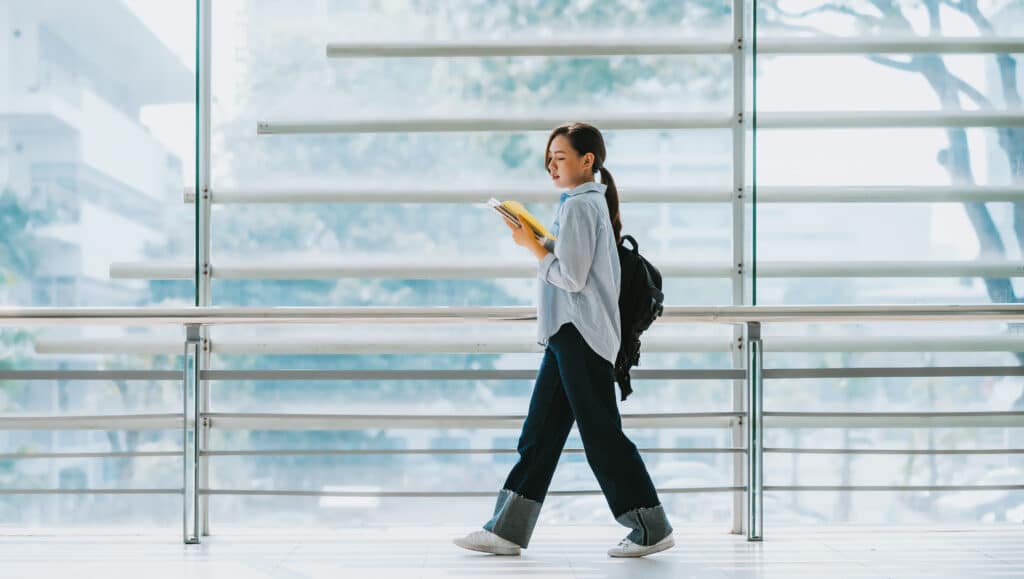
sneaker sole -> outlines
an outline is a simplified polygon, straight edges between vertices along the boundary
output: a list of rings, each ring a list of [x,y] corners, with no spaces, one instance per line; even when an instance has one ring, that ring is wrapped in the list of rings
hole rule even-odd
[[[625,558],[636,558],[660,552],[668,549],[674,546],[674,538],[665,543],[660,543],[653,546],[648,550],[641,552],[625,554],[627,553],[614,554],[609,553],[610,557]]]
[[[520,555],[520,548],[487,547],[481,547],[471,544],[462,542],[458,539],[453,539],[454,544],[462,548],[473,551],[505,556],[514,555]]]

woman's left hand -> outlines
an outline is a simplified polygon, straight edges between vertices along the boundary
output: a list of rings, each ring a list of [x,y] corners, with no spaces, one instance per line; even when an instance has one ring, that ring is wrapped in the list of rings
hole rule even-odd
[[[512,232],[513,241],[518,245],[528,248],[538,244],[532,228],[525,224],[518,226],[505,218],[505,222]]]

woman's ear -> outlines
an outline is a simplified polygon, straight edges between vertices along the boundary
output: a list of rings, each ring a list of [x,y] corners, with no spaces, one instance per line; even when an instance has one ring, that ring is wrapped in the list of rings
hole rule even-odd
[[[592,169],[595,157],[594,153],[586,153],[583,158],[583,162],[584,168],[588,169]]]

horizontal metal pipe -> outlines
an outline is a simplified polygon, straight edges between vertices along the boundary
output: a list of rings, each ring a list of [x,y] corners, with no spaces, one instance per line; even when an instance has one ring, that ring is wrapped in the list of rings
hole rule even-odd
[[[326,496],[360,498],[396,498],[493,497],[494,491],[361,491],[315,491],[281,490],[217,489],[203,488],[199,492],[203,495],[270,496]],[[1024,490],[1024,485],[1008,485],[876,485],[872,486],[830,485],[764,485],[764,491],[969,491]],[[182,489],[0,489],[0,494],[18,494],[22,495],[39,494],[59,495],[64,494],[182,494]],[[660,494],[672,494],[718,492],[734,492],[747,490],[745,486],[721,486],[717,487],[657,488]],[[569,496],[602,495],[601,490],[575,491],[556,491],[548,491],[548,496]]]
[[[929,417],[957,417],[996,416],[1011,415],[1024,417],[1024,411],[965,411],[943,412],[795,412],[781,411],[769,412],[765,411],[765,416],[789,417],[807,416],[826,417]]]
[[[167,381],[176,380],[180,381],[182,377],[181,371],[147,370],[0,370],[0,380],[136,380],[156,380]]]
[[[978,427],[1000,428],[1024,426],[1024,412],[989,411],[991,412],[763,412],[766,428],[933,428]]]
[[[85,337],[51,338],[43,334],[35,337],[33,341],[34,351],[39,354],[110,354],[165,355],[182,356],[182,345],[184,341],[184,335],[181,339],[157,337],[124,336],[114,337]]]
[[[377,118],[301,119],[257,122],[258,135],[295,134],[388,133],[495,131],[547,131],[571,118],[589,122],[608,130],[653,130],[720,129],[730,128],[737,121],[732,115],[720,113],[668,112],[662,113],[577,114],[524,116],[512,114],[383,117]],[[763,129],[916,128],[981,127],[1024,127],[1024,114],[1018,112],[968,111],[963,110],[931,111],[908,110],[904,111],[760,111],[756,117],[757,127]]]
[[[488,187],[485,195],[479,186],[464,188],[424,188],[411,185],[403,188],[301,186],[269,188],[265,187],[227,188],[210,191],[210,202],[216,204],[378,203],[451,204],[483,203],[491,197],[537,203],[554,202],[552,192],[538,185],[509,186],[496,188]],[[942,203],[965,202],[1014,202],[1024,198],[1024,187],[1016,186],[788,186],[760,186],[757,195],[757,203]],[[731,203],[733,194],[730,190],[705,187],[648,187],[622,187],[619,192],[621,203]],[[184,203],[195,203],[195,193],[191,186],[184,189]]]
[[[833,55],[844,54],[851,55],[881,53],[897,54],[966,54],[1019,53],[1024,52],[1024,39],[1017,37],[984,36],[980,37],[922,36],[895,37],[873,38],[821,37],[758,37],[756,51],[758,55]]]
[[[150,457],[178,457],[182,456],[182,451],[141,451],[119,452],[65,452],[25,453],[8,453],[0,454],[0,459],[49,459],[72,458],[127,458]]]
[[[526,203],[556,202],[556,198],[552,191],[541,184],[529,184],[519,186],[458,188],[454,187],[438,188],[422,187],[415,185],[399,188],[357,187],[300,187],[274,188],[258,187],[234,189],[217,189],[210,192],[212,203],[220,204],[309,203],[363,203],[460,204],[485,203],[489,198],[514,199]],[[730,203],[733,193],[727,189],[694,186],[690,187],[640,186],[620,189],[620,199],[624,203]],[[188,187],[184,189],[186,203],[195,203],[194,188]]]
[[[111,263],[109,270],[111,279],[135,279],[158,280],[188,280],[193,279],[195,272],[193,266],[186,263],[160,262],[145,261],[139,262]]]
[[[253,338],[217,338],[209,342],[210,352],[220,355],[248,355],[349,354],[386,353],[407,354],[456,353],[539,353],[543,351],[534,338],[509,335],[496,326],[493,332],[475,339],[467,336],[443,336],[431,335],[431,340],[424,340],[425,333],[410,333],[405,329],[399,329],[405,335],[381,336],[353,335],[349,336],[327,335],[296,336],[275,334]],[[180,355],[181,341],[170,339],[141,343],[133,338],[41,338],[35,340],[35,352],[42,354],[132,353]],[[728,339],[652,336],[644,340],[644,352],[729,352],[733,343]],[[430,332],[433,328],[424,326],[422,332]]]
[[[566,56],[713,55],[730,54],[737,49],[735,43],[701,39],[689,40],[672,37],[656,37],[637,39],[579,37],[575,38],[503,40],[484,39],[455,41],[447,40],[384,42],[333,42],[326,45],[326,57],[331,58],[371,58],[522,57],[527,56],[562,57]],[[756,55],[820,55],[888,53],[911,54],[979,54],[1024,52],[1024,39],[1013,37],[894,36],[875,38],[820,37],[768,37],[758,36]]]
[[[518,449],[492,449],[348,449],[326,450],[319,449],[313,450],[302,449],[244,450],[204,450],[199,454],[209,456],[336,456],[359,455],[485,455],[512,454],[518,454]],[[638,448],[639,452],[646,454],[692,454],[745,453],[746,449],[740,448]],[[567,448],[561,451],[566,454],[583,454],[585,449]]]
[[[212,428],[224,430],[323,430],[408,429],[460,428],[471,429],[519,429],[525,419],[525,415],[392,415],[237,413],[207,413],[207,417]],[[726,412],[708,412],[704,413],[660,413],[626,414],[622,416],[623,426],[631,428],[713,428],[728,427],[741,418],[742,413]]]
[[[296,134],[377,133],[460,132],[491,131],[496,132],[519,131],[548,131],[570,119],[588,122],[599,126],[604,130],[672,130],[695,129],[722,129],[731,127],[737,120],[727,113],[697,113],[691,112],[592,114],[587,115],[568,111],[564,114],[546,114],[524,115],[511,113],[470,115],[383,117],[377,118],[361,117],[330,119],[313,118],[269,121],[257,121],[257,135]]]
[[[175,494],[179,495],[183,493],[183,489],[62,489],[21,489],[11,488],[9,489],[0,489],[0,494],[15,495],[51,495],[74,494],[142,494],[146,495],[157,494]]]
[[[764,485],[764,491],[982,491],[1005,490],[1024,490],[1024,484],[1008,484],[1004,485],[853,485]]]
[[[313,380],[534,380],[538,370],[488,370],[470,369],[472,370],[207,370],[201,372],[201,379],[213,381],[234,380],[274,380],[278,381]],[[745,370],[682,369],[648,370],[634,369],[629,373],[633,380],[657,379],[672,380],[729,380],[742,379],[745,375]]]
[[[200,488],[199,493],[203,495],[270,496],[316,496],[366,498],[379,497],[383,498],[428,497],[442,498],[447,497],[489,497],[494,495],[494,491],[385,491],[369,492],[276,490],[216,489]],[[0,489],[0,494],[25,495],[100,494],[182,494],[182,489]],[[711,487],[669,488],[657,489],[659,493],[669,494],[744,491],[745,487]],[[599,489],[591,491],[548,491],[548,496],[578,496],[603,494]]]
[[[456,428],[519,429],[525,415],[416,415],[245,413],[209,413],[204,415],[212,427],[227,430],[310,430]],[[999,428],[1024,426],[1024,412],[991,411],[987,412],[852,413],[846,412],[765,412],[765,425],[770,428],[921,428],[984,427]],[[70,416],[0,417],[0,430],[145,430],[180,428],[182,419],[180,414],[155,414],[147,415]],[[742,419],[742,412],[708,412],[704,413],[658,413],[628,414],[623,416],[623,425],[632,428],[714,428],[731,427]]]
[[[298,381],[336,380],[533,380],[536,376],[536,369],[515,370],[511,369],[417,370],[295,370],[201,370],[201,379],[213,381],[248,380]],[[1024,366],[959,366],[955,367],[890,367],[802,368],[764,369],[763,374],[766,379],[858,378],[879,377],[955,377],[1024,376]],[[635,380],[732,380],[743,379],[746,370],[740,369],[633,369],[630,376]],[[22,371],[0,371],[0,380],[80,380],[117,379],[101,376],[82,375],[81,371],[65,371],[54,370],[38,375],[22,375]],[[148,379],[171,380],[161,372],[154,378],[148,378],[143,374],[130,378],[139,380]]]
[[[337,332],[296,334],[275,332],[255,338],[227,337],[212,339],[208,343],[211,352],[220,355],[270,355],[395,353],[400,354],[465,353],[538,353],[543,351],[534,338],[510,334],[508,329],[495,327],[493,331],[474,339],[464,336],[441,336],[433,333],[429,341],[423,339],[424,332],[432,332],[434,328],[421,325],[419,333],[396,327],[393,335],[376,335],[372,337],[362,333],[345,336]],[[776,336],[762,338],[767,354],[797,352],[1024,352],[1024,335],[958,335],[947,336]],[[118,353],[179,355],[181,350],[181,339],[144,339],[137,336],[110,338],[48,338],[44,336],[34,339],[35,352],[41,354],[91,354]],[[644,352],[731,352],[736,344],[729,338],[678,336],[666,336],[654,334],[644,340]]]
[[[822,378],[860,378],[881,377],[885,378],[904,377],[971,377],[994,376],[1024,376],[1024,366],[957,366],[955,367],[888,367],[806,368],[766,369],[762,371],[763,377],[767,379],[799,379]]]
[[[785,336],[781,335],[767,336],[762,339],[766,355],[793,352],[981,352],[989,351],[1004,352],[1024,351],[1024,336],[1007,334],[985,335],[958,335],[940,336],[923,335],[903,336],[882,335],[858,336]]]
[[[757,190],[757,203],[928,203],[951,202],[1017,202],[1024,197],[1024,187],[1015,186],[839,186],[759,186]]]
[[[759,277],[784,278],[849,278],[923,278],[946,277],[1024,277],[1024,263],[1012,260],[927,260],[905,261],[880,261],[815,262],[799,261],[780,261],[758,262],[757,271]]]
[[[537,264],[517,260],[498,265],[491,259],[464,257],[455,262],[450,259],[434,259],[434,263],[421,259],[388,258],[373,260],[314,260],[297,256],[265,258],[259,262],[226,261],[211,265],[211,274],[214,279],[237,280],[268,280],[343,279],[347,278],[448,280],[457,279],[534,279],[537,275]],[[758,262],[758,275],[763,278],[857,278],[1024,277],[1024,266],[1016,260],[987,260],[869,261],[823,262],[801,261]],[[662,276],[674,278],[725,278],[733,274],[732,266],[725,263],[703,263],[685,260],[659,260],[655,258]],[[145,263],[119,262],[110,265],[111,279],[190,279],[191,272],[186,276],[186,266],[179,264],[160,269]]]
[[[418,498],[477,497],[495,497],[495,491],[315,491],[293,490],[205,489],[200,489],[200,494],[205,495],[269,496],[297,496],[371,498],[375,497],[386,498],[401,498],[414,497]],[[721,486],[717,487],[657,488],[657,493],[670,494],[743,491],[746,487],[740,486]],[[553,490],[547,492],[547,496],[594,496],[603,494],[601,490],[569,490],[563,491]]]
[[[332,324],[356,322],[372,323],[503,322],[536,322],[536,310],[531,306],[461,307],[439,306],[411,307],[306,307],[281,306],[268,308],[238,307],[133,308],[129,307],[92,308],[0,307],[0,326],[13,326],[66,324],[79,326],[105,324],[129,326],[167,324]],[[668,306],[658,323],[744,323],[750,321],[766,323],[799,322],[935,321],[1024,320],[1024,303],[1002,304],[861,305],[745,306]]]
[[[864,448],[850,449],[804,448],[791,448],[777,447],[775,448],[763,448],[764,452],[769,453],[800,454],[853,454],[876,455],[999,455],[1024,454],[1024,449],[870,449]]]
[[[837,129],[860,128],[937,128],[960,127],[1017,127],[1024,126],[1024,114],[1017,112],[1003,112],[950,110],[951,111],[851,111],[783,112],[761,111],[757,113],[757,128],[762,129]]]
[[[381,259],[359,263],[340,261],[326,261],[268,260],[261,263],[217,263],[212,266],[212,274],[215,279],[251,280],[256,279],[324,279],[357,278],[418,279],[428,280],[441,279],[506,279],[517,278],[532,279],[537,277],[537,264],[515,260],[499,263],[492,258],[471,258],[437,260],[433,263],[423,259]],[[688,278],[725,277],[730,273],[732,267],[723,263],[699,263],[673,260],[659,262],[658,267],[664,276]]]
[[[118,415],[68,416],[0,416],[0,430],[141,430],[180,429],[182,425],[182,414],[140,414]]]
[[[409,333],[403,329],[406,335],[372,337],[365,334],[345,336],[311,336],[305,340],[290,336],[274,337],[266,336],[259,338],[215,339],[211,344],[211,351],[217,355],[280,354],[349,354],[372,353],[419,354],[444,353],[539,353],[544,352],[535,337],[517,336],[508,328],[495,327],[485,335],[439,335],[430,327],[422,327],[419,332]],[[730,339],[707,336],[702,338],[684,336],[680,337],[652,336],[644,339],[644,352],[729,352],[733,344]],[[430,340],[424,339],[429,334]]]
[[[591,37],[587,38],[568,38],[533,40],[413,41],[389,42],[334,42],[327,44],[326,53],[327,58],[383,58],[484,57],[538,56],[613,56],[666,55],[697,55],[728,54],[735,50],[733,42],[686,40],[677,38],[625,39],[606,37]]]
[[[536,279],[537,265],[520,260],[515,260],[498,264],[492,259],[467,257],[454,261],[450,259],[436,260],[386,258],[354,261],[304,259],[300,256],[263,259],[262,263],[223,261],[210,266],[213,279],[236,280],[262,280],[266,279],[289,280],[361,278],[434,280],[439,279]],[[190,279],[194,272],[186,276],[184,267],[179,265],[158,269],[149,265],[130,262],[111,263],[110,276],[114,279]],[[723,263],[674,262],[659,262],[658,266],[663,275],[670,277],[695,278],[720,278],[729,276],[732,267]]]

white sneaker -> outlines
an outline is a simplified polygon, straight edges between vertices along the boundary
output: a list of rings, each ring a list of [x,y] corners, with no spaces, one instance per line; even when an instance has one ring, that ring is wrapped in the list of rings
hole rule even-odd
[[[626,538],[622,540],[619,544],[608,551],[608,555],[612,557],[640,557],[666,550],[674,546],[674,540],[671,533],[660,541],[653,545],[648,546],[644,546],[637,544]]]
[[[521,549],[519,545],[503,538],[490,531],[484,529],[473,532],[464,537],[460,537],[453,539],[454,544],[466,549],[476,551],[490,553],[497,555],[520,555]]]

